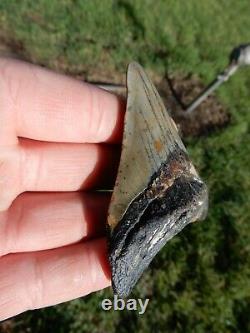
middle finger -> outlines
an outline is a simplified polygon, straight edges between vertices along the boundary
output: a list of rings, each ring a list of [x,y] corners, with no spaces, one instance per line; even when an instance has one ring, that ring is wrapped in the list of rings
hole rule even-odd
[[[115,146],[109,145],[87,144],[49,143],[25,139],[20,139],[19,145],[14,149],[0,147],[0,210],[6,210],[18,194],[27,191],[75,191],[83,189],[98,188],[110,189],[115,180],[116,173],[119,160],[119,149]]]

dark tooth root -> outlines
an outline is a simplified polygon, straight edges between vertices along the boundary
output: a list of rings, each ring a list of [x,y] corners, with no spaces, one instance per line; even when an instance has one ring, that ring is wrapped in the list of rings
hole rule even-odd
[[[165,244],[170,239],[184,228],[187,224],[191,222],[198,209],[200,199],[206,189],[204,184],[190,173],[182,173],[179,177],[173,180],[173,184],[162,193],[159,192],[154,198],[148,198],[147,194],[147,189],[132,201],[120,222],[115,228],[112,233],[110,241],[110,260],[112,268],[112,280],[114,292],[121,296],[127,296],[143,272],[148,266],[156,254]],[[158,177],[158,173],[152,177],[151,183]],[[169,164],[166,163],[165,171],[167,175]],[[159,173],[163,172],[161,167]]]
[[[196,212],[197,202],[205,189],[203,184],[195,180],[182,176],[175,181],[172,187],[167,190],[164,197],[158,198],[147,204],[147,208],[143,212],[134,210],[132,203],[127,211],[127,217],[126,221],[130,221],[130,223],[120,223],[111,239],[112,249],[110,249],[110,261],[113,268],[112,273],[113,288],[118,295],[123,296],[127,296],[143,272],[148,266],[156,254],[165,244],[170,239],[179,232],[191,221],[192,217]],[[153,235],[160,238],[153,244]],[[142,216],[138,221],[137,217],[138,215]]]

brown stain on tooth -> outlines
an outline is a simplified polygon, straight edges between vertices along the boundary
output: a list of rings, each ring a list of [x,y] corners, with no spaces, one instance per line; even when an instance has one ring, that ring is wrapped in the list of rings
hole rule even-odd
[[[154,146],[156,150],[158,153],[162,151],[163,147],[163,145],[161,141],[159,140],[155,140],[154,142]]]

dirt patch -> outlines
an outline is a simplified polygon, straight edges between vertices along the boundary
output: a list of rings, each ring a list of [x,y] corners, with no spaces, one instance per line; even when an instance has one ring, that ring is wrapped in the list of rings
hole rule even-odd
[[[190,114],[185,114],[184,108],[196,98],[203,90],[205,86],[197,76],[192,75],[184,76],[176,75],[166,79],[159,88],[167,107],[171,110],[173,117],[180,128],[184,136],[195,136],[206,135],[212,131],[226,126],[230,120],[230,114],[226,108],[220,102],[215,95],[211,95]],[[165,83],[165,94],[162,89]]]

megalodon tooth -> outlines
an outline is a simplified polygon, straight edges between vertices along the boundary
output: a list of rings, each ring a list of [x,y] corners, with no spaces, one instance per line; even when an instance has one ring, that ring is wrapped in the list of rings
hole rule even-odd
[[[121,157],[116,181],[112,196],[108,214],[109,238],[109,258],[112,275],[112,285],[114,293],[122,297],[128,296],[134,286],[159,250],[174,236],[182,230],[186,225],[199,219],[203,219],[206,215],[208,204],[208,194],[206,186],[199,176],[189,158],[184,145],[181,140],[176,126],[165,107],[155,87],[142,68],[137,62],[129,63],[127,75],[127,101]]]

